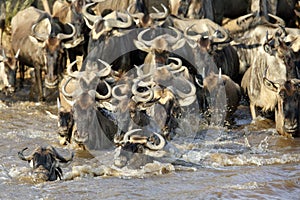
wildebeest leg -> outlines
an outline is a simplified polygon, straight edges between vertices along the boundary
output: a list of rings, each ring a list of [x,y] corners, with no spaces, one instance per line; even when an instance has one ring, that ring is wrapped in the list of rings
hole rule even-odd
[[[252,118],[252,120],[256,119],[257,115],[256,116],[256,111],[255,104],[254,106],[251,102],[250,105],[250,110]]]
[[[23,88],[24,79],[25,75],[25,69],[24,64],[23,64],[19,62],[19,73],[20,77],[18,78],[20,78],[19,87],[22,88]]]
[[[2,28],[0,26],[0,46],[2,46],[2,42],[3,32]]]
[[[42,79],[42,74],[40,66],[36,67],[35,68],[35,74],[36,84],[38,95],[38,101],[42,101],[44,100],[43,95]]]

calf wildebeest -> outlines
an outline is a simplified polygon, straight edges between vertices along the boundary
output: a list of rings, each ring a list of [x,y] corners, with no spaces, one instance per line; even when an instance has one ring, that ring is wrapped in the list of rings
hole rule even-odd
[[[65,56],[64,45],[64,40],[73,37],[75,33],[74,26],[70,24],[67,25],[73,29],[70,34],[62,32],[61,24],[53,19],[49,14],[45,12],[32,7],[30,7],[17,13],[12,19],[12,48],[15,53],[20,49],[19,60],[20,66],[26,65],[34,68],[35,72],[36,84],[38,91],[38,99],[41,100],[44,98],[43,92],[42,75],[42,70],[45,70],[45,87],[50,88],[54,88],[57,86],[59,78],[64,69]]]
[[[72,130],[74,124],[72,112],[72,107],[65,101],[63,96],[60,90],[60,99],[62,100],[57,99],[58,115],[58,133],[60,137],[60,144],[62,144],[63,145],[71,142]],[[62,80],[62,84],[65,84],[63,83],[67,80]]]
[[[2,82],[3,86],[0,87],[2,88],[1,91],[3,88],[7,91],[5,92],[11,93],[15,91],[16,79],[17,63],[19,52],[20,51],[17,51],[15,56],[11,55],[11,53],[8,57],[3,48],[2,51],[2,56],[0,56],[0,82]],[[1,47],[0,49],[1,51]]]
[[[18,157],[23,160],[29,162],[33,170],[33,178],[35,182],[48,181],[54,181],[60,179],[62,179],[63,173],[61,167],[65,167],[70,164],[70,163],[73,159],[74,155],[73,152],[70,157],[71,158],[65,158],[58,153],[55,148],[51,146],[43,147],[39,146],[28,156],[24,156],[23,152],[29,148],[25,147],[22,151],[18,152]]]
[[[297,88],[299,83],[296,70],[295,64],[293,56],[293,52],[290,47],[286,45],[278,35],[270,39],[267,32],[265,41],[261,47],[259,47],[259,53],[253,62],[253,65],[245,72],[242,82],[242,87],[248,95],[250,99],[250,109],[253,120],[257,117],[256,108],[259,107],[264,111],[269,110],[275,110],[276,129],[280,134],[290,136],[288,135],[294,136],[299,133],[299,121],[298,117],[299,107],[299,97]]]

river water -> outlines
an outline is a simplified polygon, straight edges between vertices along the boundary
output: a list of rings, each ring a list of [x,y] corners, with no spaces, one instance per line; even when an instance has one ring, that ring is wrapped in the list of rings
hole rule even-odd
[[[90,152],[81,150],[76,150],[70,146],[63,146],[59,144],[58,136],[56,132],[57,122],[50,113],[56,114],[57,110],[55,103],[37,103],[29,100],[6,102],[5,100],[0,102],[0,199],[150,199],[283,199],[299,199],[300,187],[300,138],[285,138],[277,134],[272,121],[267,119],[261,119],[252,124],[247,106],[240,106],[235,115],[237,125],[233,128],[220,128],[206,127],[196,135],[187,135],[175,137],[170,143],[180,150],[185,161],[193,164],[189,166],[174,165],[167,162],[156,162],[148,164],[139,169],[132,169],[126,168],[120,169],[113,166],[114,149]],[[68,156],[71,151],[75,151],[74,161],[67,167],[62,169],[65,179],[51,182],[35,183],[30,178],[30,167],[28,163],[19,159],[16,153],[28,146],[27,155],[39,145],[43,146],[52,145],[64,156]]]

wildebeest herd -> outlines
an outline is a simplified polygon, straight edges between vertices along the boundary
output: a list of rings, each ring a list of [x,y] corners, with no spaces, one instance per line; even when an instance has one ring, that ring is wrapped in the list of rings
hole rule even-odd
[[[61,145],[72,143],[84,148],[96,150],[117,146],[132,153],[161,150],[180,130],[180,120],[188,117],[192,114],[204,118],[209,122],[218,98],[224,100],[224,107],[219,111],[224,116],[220,123],[234,123],[233,115],[240,103],[242,97],[249,100],[251,114],[253,119],[265,111],[274,111],[276,127],[279,134],[289,137],[300,136],[299,95],[300,77],[299,66],[300,61],[299,48],[299,2],[295,0],[246,0],[241,1],[199,0],[171,0],[162,2],[138,0],[58,0],[52,6],[52,13],[33,7],[27,8],[17,13],[11,20],[11,47],[1,46],[2,55],[0,59],[0,79],[3,91],[10,95],[18,90],[16,73],[19,72],[19,88],[24,80],[25,66],[33,68],[35,79],[31,85],[36,88],[36,98],[40,101],[46,100],[45,90],[56,88],[59,92],[58,103],[58,132]],[[56,159],[66,163],[71,159],[67,160],[58,155],[53,147],[44,148],[40,147],[28,159],[20,151],[19,158],[44,165],[42,175],[49,174],[47,180],[54,180],[62,174]],[[123,158],[115,164],[121,167],[128,161],[125,153]],[[0,17],[1,33],[1,45],[4,22]],[[83,58],[82,66],[77,61],[78,55]],[[1,9],[5,6],[1,0]]]

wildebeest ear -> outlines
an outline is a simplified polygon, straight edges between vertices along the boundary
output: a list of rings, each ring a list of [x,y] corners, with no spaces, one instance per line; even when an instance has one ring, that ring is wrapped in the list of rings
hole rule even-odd
[[[273,82],[265,77],[263,77],[263,83],[265,86],[266,87],[270,90],[275,91],[273,92],[277,92],[279,87],[279,85]]]
[[[46,42],[40,42],[34,37],[33,36],[29,36],[30,41],[36,45],[37,45],[42,48],[44,48],[46,46]]]

